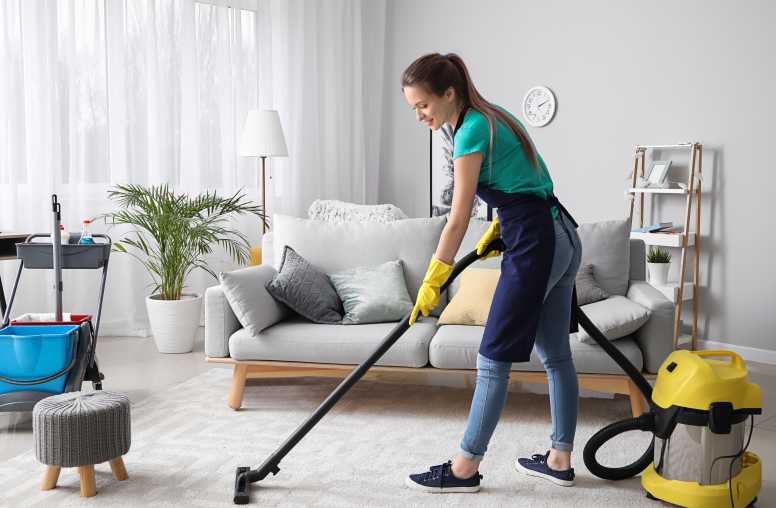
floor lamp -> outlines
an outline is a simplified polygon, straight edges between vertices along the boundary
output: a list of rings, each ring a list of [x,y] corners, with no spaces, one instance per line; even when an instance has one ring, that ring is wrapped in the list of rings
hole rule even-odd
[[[240,156],[262,157],[262,211],[266,219],[265,186],[265,157],[289,157],[278,112],[273,110],[249,110],[247,116],[244,128],[239,152]],[[263,226],[263,232],[266,233],[266,221]]]

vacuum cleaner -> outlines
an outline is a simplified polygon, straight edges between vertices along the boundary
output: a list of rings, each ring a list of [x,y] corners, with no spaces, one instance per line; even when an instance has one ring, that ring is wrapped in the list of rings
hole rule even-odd
[[[592,323],[578,306],[575,310],[579,323],[636,384],[649,402],[651,410],[642,416],[615,423],[598,432],[588,443],[584,451],[585,464],[594,475],[606,479],[626,479],[645,471],[642,483],[653,498],[688,507],[720,507],[726,479],[732,478],[736,486],[734,508],[746,507],[753,503],[761,487],[762,466],[758,457],[747,450],[741,441],[747,416],[761,413],[761,394],[758,386],[749,383],[743,360],[731,352],[699,352],[677,351],[671,354],[662,367],[654,390],[639,371]],[[238,467],[235,474],[234,504],[248,504],[251,485],[279,472],[279,463],[353,386],[357,383],[409,328],[410,311],[361,364],[357,366],[306,420],[257,469]],[[651,431],[660,442],[661,456],[654,459],[655,439],[641,458],[632,465],[621,468],[609,468],[599,465],[594,454],[607,441],[628,430]],[[457,262],[449,279],[439,290],[443,293],[461,273],[476,260],[493,251],[505,252],[506,246],[501,238],[489,243],[483,255],[474,250]],[[699,455],[697,469],[702,469],[706,479],[689,480],[686,470],[693,454]],[[730,363],[704,360],[705,356],[728,356],[734,359]],[[716,456],[709,468],[701,468],[709,459],[709,451]],[[722,467],[727,463],[730,467],[730,473],[726,478]],[[672,376],[662,375],[663,369]],[[659,463],[657,468],[653,466],[653,460]],[[733,459],[728,463],[716,461]]]
[[[579,311],[579,323],[633,381],[647,400],[650,410],[639,416],[614,423],[597,432],[586,444],[583,454],[584,462],[589,471],[599,478],[610,480],[627,479],[643,472],[641,482],[649,498],[688,508],[742,508],[754,505],[762,485],[762,462],[756,454],[747,451],[752,434],[754,415],[762,414],[762,396],[759,386],[750,382],[744,361],[739,355],[728,351],[694,351],[678,350],[671,353],[661,366],[653,388],[634,365]],[[653,433],[653,439],[645,453],[631,465],[615,468],[603,466],[596,460],[596,453],[606,442],[623,433],[635,430]],[[748,438],[744,439],[747,419],[751,423]],[[730,361],[713,360],[709,357],[730,357]]]

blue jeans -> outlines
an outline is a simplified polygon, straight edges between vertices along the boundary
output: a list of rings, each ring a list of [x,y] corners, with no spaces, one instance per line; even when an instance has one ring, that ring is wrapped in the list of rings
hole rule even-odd
[[[579,386],[569,343],[569,327],[573,286],[581,260],[581,242],[577,233],[568,219],[564,219],[566,227],[571,235],[571,240],[561,224],[562,213],[554,221],[556,240],[554,257],[535,341],[535,348],[547,371],[552,419],[551,447],[563,451],[572,451],[578,413]],[[481,461],[505,406],[512,363],[491,360],[478,354],[477,362],[478,376],[467,428],[458,452],[462,457],[475,461]]]

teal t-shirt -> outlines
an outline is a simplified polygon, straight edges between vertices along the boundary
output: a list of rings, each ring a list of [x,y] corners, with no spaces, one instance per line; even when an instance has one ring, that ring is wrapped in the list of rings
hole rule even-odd
[[[478,185],[509,193],[532,193],[546,199],[553,194],[553,183],[543,159],[537,152],[540,168],[538,172],[530,163],[522,145],[506,124],[498,121],[493,141],[492,160],[490,145],[490,131],[486,117],[476,110],[472,110],[465,118],[454,139],[454,158],[480,151],[483,156]],[[553,218],[557,217],[557,208],[553,206],[552,211]],[[507,112],[522,128],[523,126],[514,116]]]

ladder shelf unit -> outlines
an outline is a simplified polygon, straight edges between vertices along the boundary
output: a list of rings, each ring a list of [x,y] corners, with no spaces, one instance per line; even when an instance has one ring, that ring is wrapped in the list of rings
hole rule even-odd
[[[631,238],[644,240],[647,245],[681,248],[679,280],[664,286],[653,285],[675,303],[674,350],[682,343],[690,343],[693,351],[697,349],[698,292],[700,233],[701,180],[695,174],[702,175],[702,145],[697,142],[683,144],[669,145],[639,145],[635,147],[633,167],[631,178],[631,185],[627,192],[633,198],[629,200],[629,215],[633,227],[634,208],[638,200],[638,228],[643,228],[644,194],[678,194],[686,196],[686,207],[683,225],[683,231],[666,233],[631,233]],[[674,149],[690,149],[690,161],[687,189],[673,189],[641,188],[637,187],[637,175],[643,180],[645,169],[645,156],[647,148]],[[692,299],[692,335],[683,335],[680,325],[682,301]],[[687,266],[687,251],[689,246],[694,246],[693,267],[693,283],[685,282],[685,273]],[[694,231],[691,231],[691,214],[694,203],[695,217]]]

